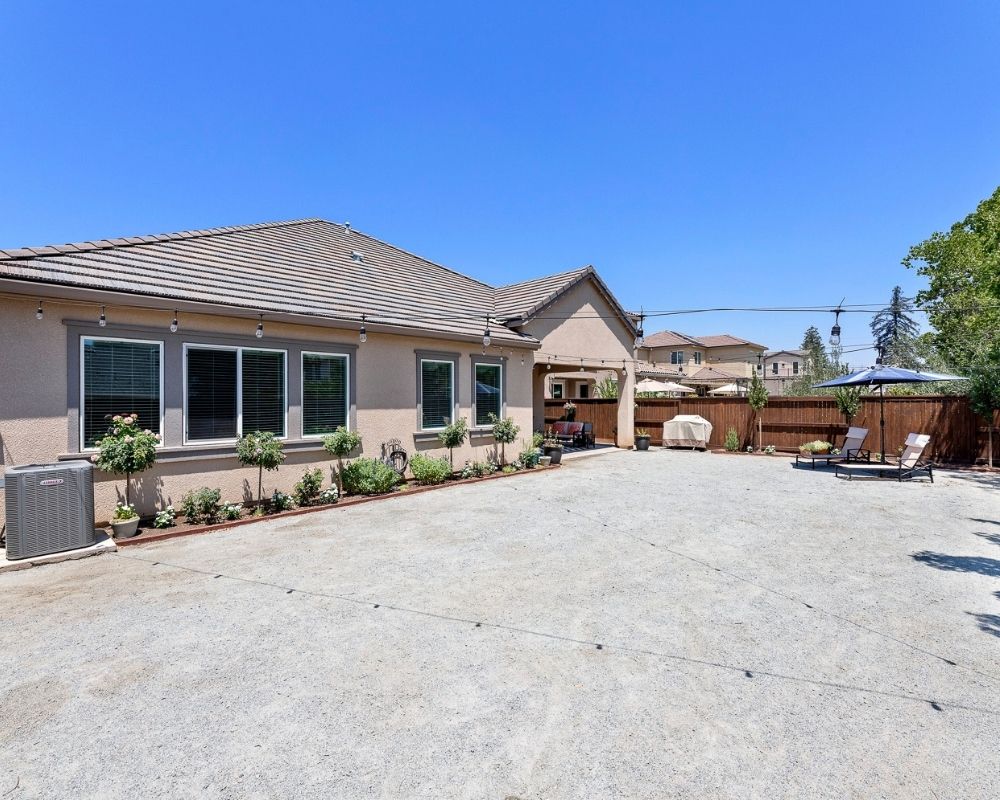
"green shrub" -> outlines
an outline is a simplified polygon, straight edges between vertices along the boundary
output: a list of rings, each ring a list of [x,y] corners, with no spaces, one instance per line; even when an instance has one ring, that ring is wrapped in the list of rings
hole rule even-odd
[[[294,495],[295,501],[298,506],[303,507],[310,505],[316,501],[320,494],[322,485],[322,473],[321,469],[317,468],[313,470],[307,470],[300,481],[295,484],[294,491]]]
[[[329,504],[336,503],[339,498],[339,491],[336,486],[332,486],[321,492],[318,498],[318,503],[323,504]]]
[[[517,460],[520,465],[526,469],[532,469],[538,466],[541,453],[537,446],[530,446],[521,451]]]
[[[374,495],[387,493],[393,489],[400,479],[398,474],[392,468],[380,461],[370,458],[359,458],[344,467],[340,472],[344,488],[349,494]]]
[[[347,457],[361,446],[362,438],[360,434],[343,426],[339,426],[334,433],[328,435],[323,438],[323,445],[325,450],[337,458],[337,466],[335,477],[339,493],[343,493],[344,487],[342,475],[344,469],[343,458]]]
[[[154,528],[163,529],[175,526],[176,512],[172,505],[168,506],[156,514],[153,523]]]
[[[258,467],[258,487],[257,500],[259,505],[262,498],[262,474],[264,470],[275,471],[284,460],[283,443],[270,432],[255,431],[246,434],[238,439],[236,447],[237,458],[241,464]]]
[[[291,510],[295,504],[291,496],[276,489],[272,495],[270,502],[270,508],[272,512],[277,512]]]
[[[830,442],[819,440],[814,440],[800,445],[800,451],[805,452],[827,452],[831,450],[833,446]]]
[[[202,488],[185,494],[182,499],[181,506],[182,512],[189,523],[212,523],[217,520],[220,512],[221,491],[217,489],[210,489],[206,486]]]
[[[424,485],[440,484],[447,480],[452,474],[451,465],[448,459],[432,457],[417,453],[410,460],[410,469],[417,483]]]
[[[237,520],[241,518],[243,511],[243,505],[236,503],[227,503],[221,507],[220,514],[223,519],[228,521]]]
[[[474,478],[483,477],[492,474],[497,471],[496,465],[492,462],[483,462],[475,461],[466,463],[461,473],[461,478]]]
[[[725,450],[731,452],[735,452],[739,450],[739,439],[737,430],[731,427],[727,430],[724,444]]]
[[[468,432],[468,424],[465,418],[463,417],[449,425],[442,431],[438,434],[438,438],[444,446],[449,449],[449,464],[453,470],[453,448],[462,446],[466,439]]]

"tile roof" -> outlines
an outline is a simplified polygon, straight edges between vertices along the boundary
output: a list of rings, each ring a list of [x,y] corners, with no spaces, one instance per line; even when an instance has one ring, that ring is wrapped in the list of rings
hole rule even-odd
[[[763,348],[763,346],[747,340],[727,334],[700,336],[690,336],[674,331],[668,330],[646,336],[643,347],[686,346],[699,346],[708,348],[713,347],[747,345],[752,347]]]
[[[727,371],[713,367],[704,367],[686,378],[690,381],[703,383],[705,382],[720,381],[728,382],[740,379],[746,379],[746,376],[734,374]]]
[[[522,323],[580,281],[592,276],[616,308],[621,308],[591,266],[498,289],[343,225],[319,219],[299,220],[0,251],[0,278],[147,296],[172,301],[201,302],[236,307],[257,313],[290,314],[357,322],[364,313],[370,324],[479,337],[488,314]],[[531,343],[536,339],[502,327],[493,329],[496,340]]]

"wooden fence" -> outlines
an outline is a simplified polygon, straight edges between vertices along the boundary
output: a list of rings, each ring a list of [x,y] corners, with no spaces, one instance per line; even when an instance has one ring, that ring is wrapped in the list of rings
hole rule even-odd
[[[931,434],[930,457],[938,462],[970,464],[987,457],[987,421],[971,412],[967,397],[939,395],[889,396],[885,397],[886,451],[893,454],[911,431]],[[779,450],[793,452],[805,441],[823,439],[839,444],[848,426],[831,397],[772,397],[761,414],[763,445],[773,445]],[[736,428],[743,448],[752,443],[756,448],[756,419],[745,398],[692,397],[675,399],[637,399],[635,414],[635,428],[649,431],[654,445],[662,443],[662,423],[678,414],[697,414],[711,422],[714,428],[709,446],[722,448],[728,428]],[[572,401],[577,405],[576,420],[593,423],[597,441],[614,442],[617,425],[617,400],[581,399]],[[879,445],[879,400],[877,396],[864,398],[859,412],[851,424],[869,429],[867,446],[876,451]],[[545,417],[547,424],[562,418],[564,400],[546,400]],[[994,431],[995,459],[1000,449],[1000,436]],[[999,412],[993,424],[1000,427]]]

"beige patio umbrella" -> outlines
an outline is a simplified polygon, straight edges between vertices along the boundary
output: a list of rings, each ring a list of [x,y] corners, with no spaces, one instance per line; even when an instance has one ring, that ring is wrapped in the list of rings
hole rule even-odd
[[[696,393],[697,390],[671,381],[663,382],[666,391],[677,393]]]
[[[709,394],[716,395],[736,395],[740,394],[740,387],[735,383],[731,383],[716,388],[710,391]]]
[[[646,378],[636,383],[635,388],[635,392],[662,392],[671,391],[667,384],[650,378]]]

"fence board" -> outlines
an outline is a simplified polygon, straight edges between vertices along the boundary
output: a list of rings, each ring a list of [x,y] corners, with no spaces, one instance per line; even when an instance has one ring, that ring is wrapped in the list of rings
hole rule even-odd
[[[959,396],[925,395],[921,396],[889,396],[885,397],[886,451],[894,454],[910,432],[930,433],[929,458],[945,463],[972,463],[987,457],[986,421],[972,413],[967,398]],[[713,423],[711,447],[722,447],[727,429],[736,428],[742,447],[756,443],[756,419],[745,398],[692,397],[673,399],[640,398],[636,401],[635,426],[650,433],[653,444],[662,444],[662,423],[678,414],[698,414]],[[848,426],[831,396],[816,397],[772,397],[762,412],[763,443],[791,453],[803,442],[819,438],[839,443]],[[598,441],[614,442],[617,425],[617,400],[580,399],[572,401],[577,405],[576,419],[593,423]],[[869,428],[868,446],[875,451],[879,446],[879,399],[875,396],[864,398],[859,413],[850,424]],[[545,419],[548,424],[564,417],[563,400],[546,400]],[[995,449],[1000,452],[1000,436],[994,433]],[[992,423],[1000,427],[999,412]]]

